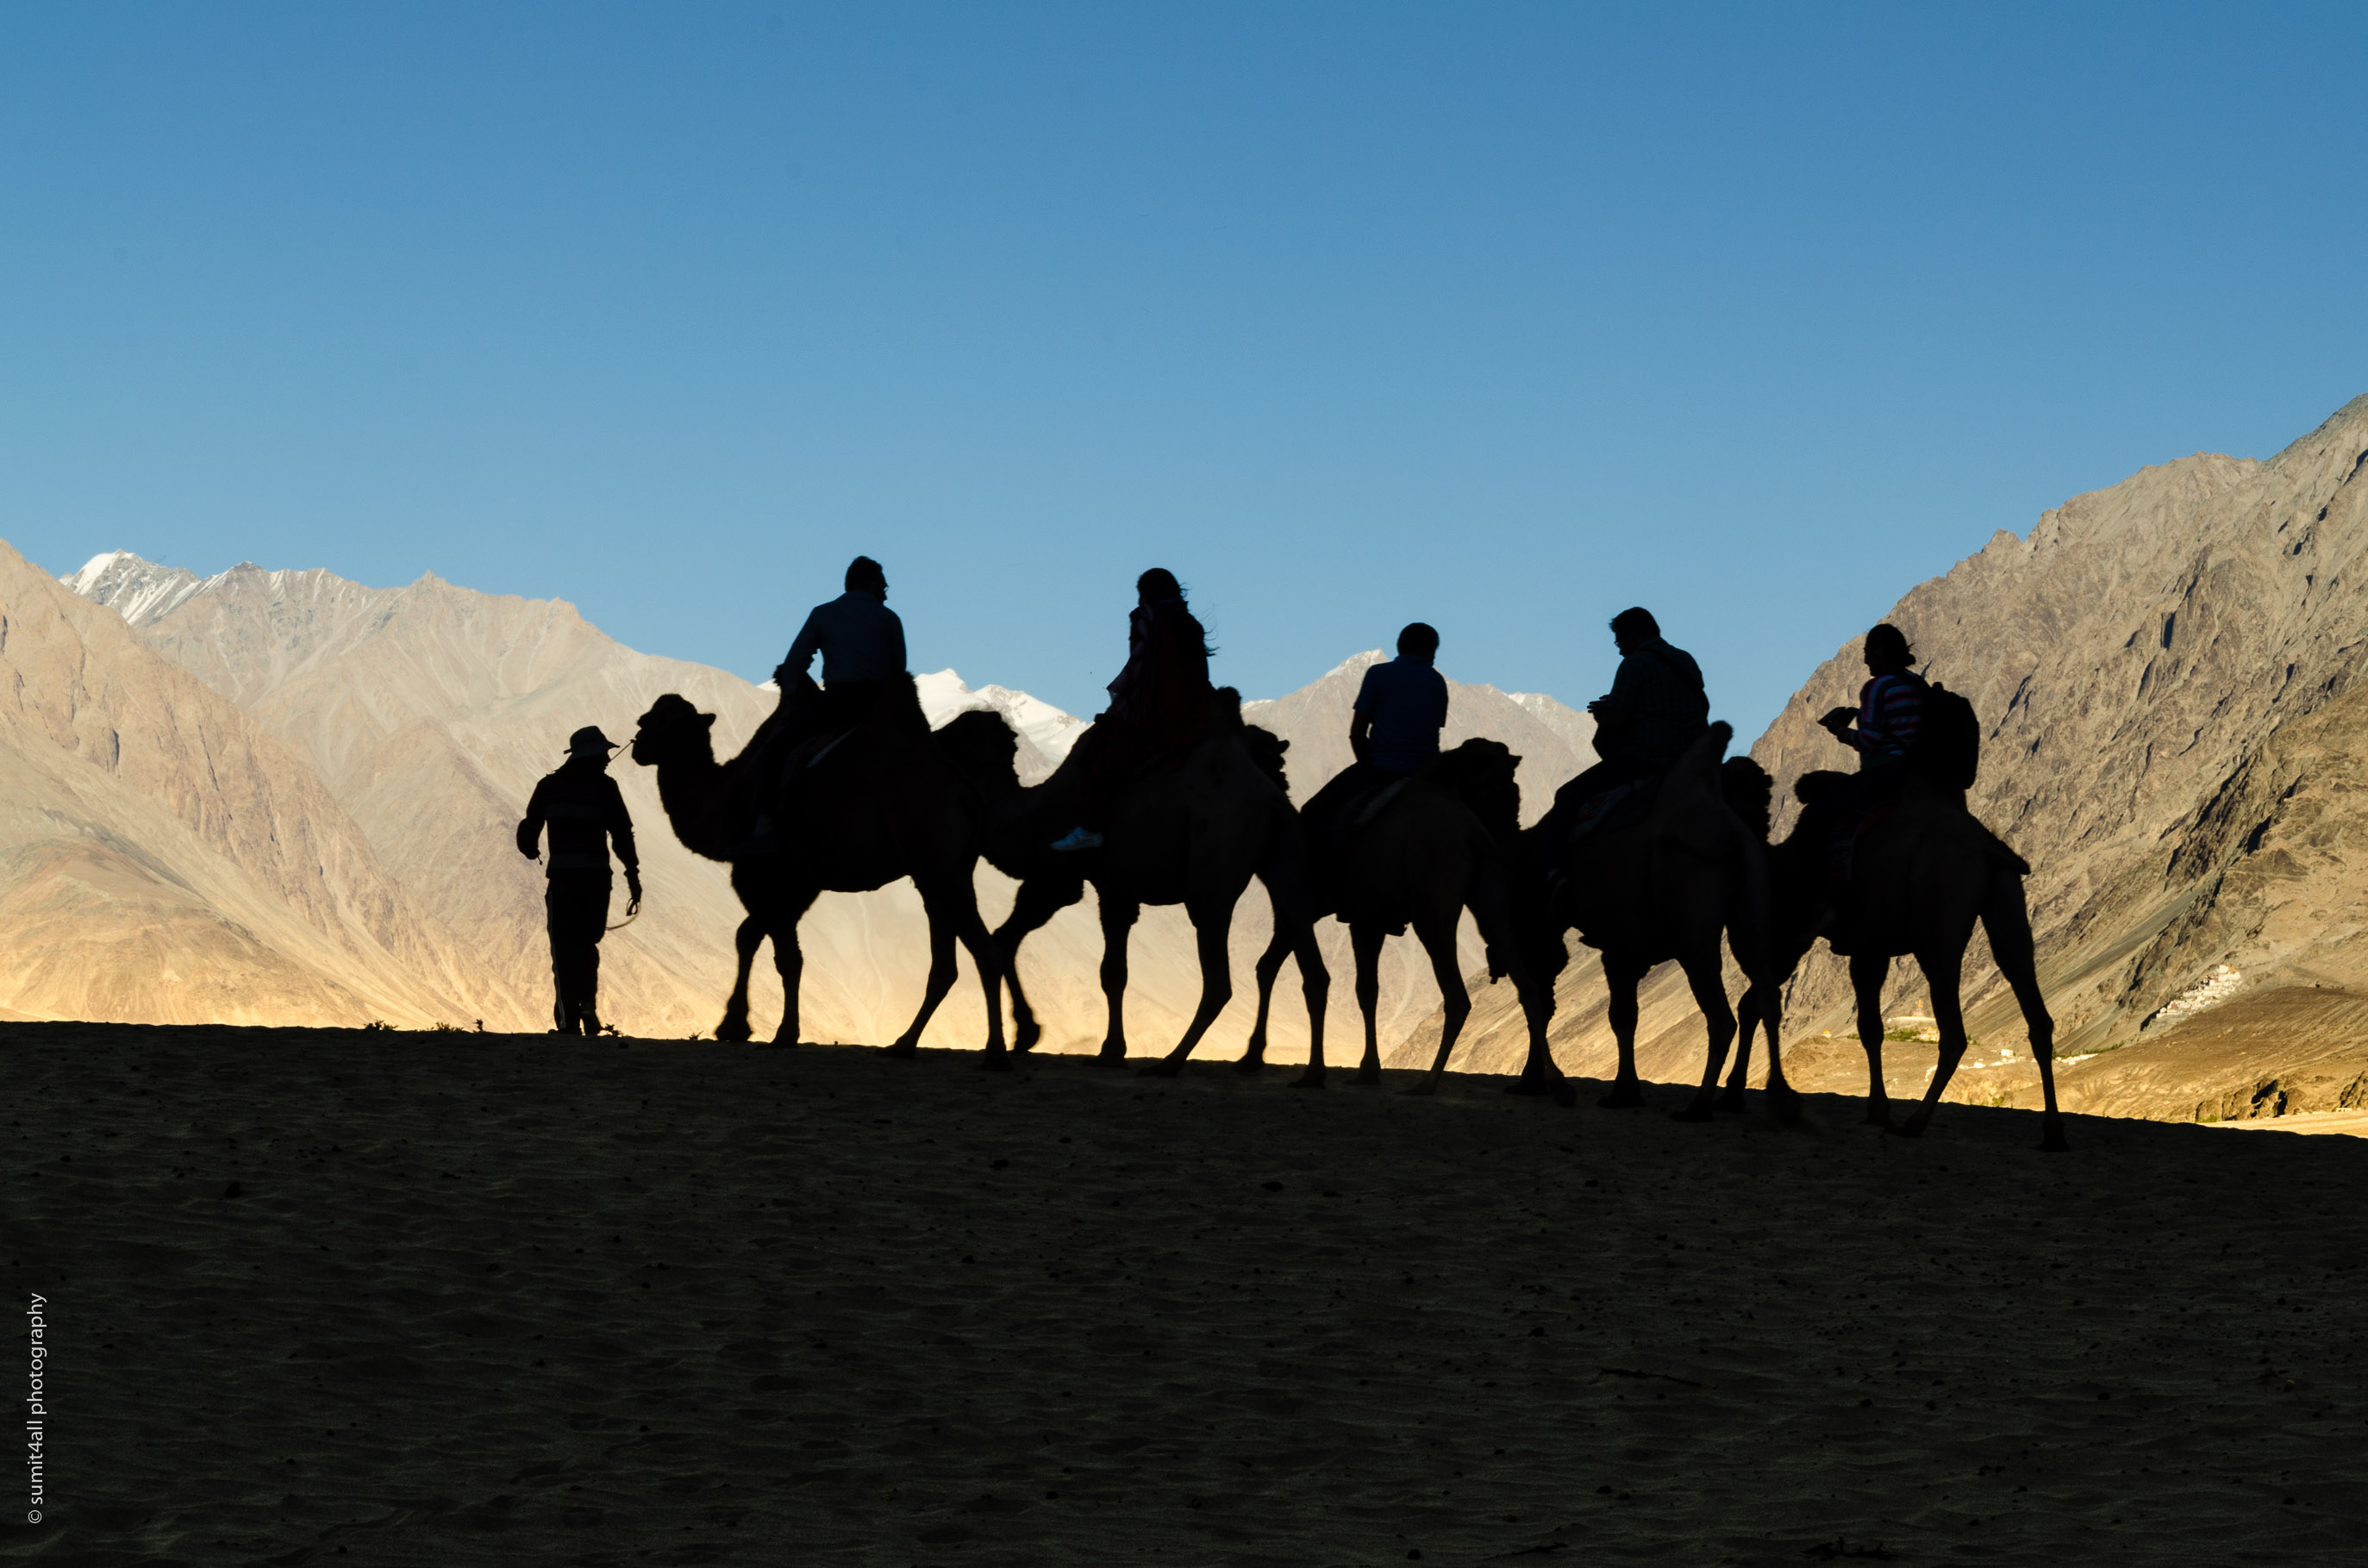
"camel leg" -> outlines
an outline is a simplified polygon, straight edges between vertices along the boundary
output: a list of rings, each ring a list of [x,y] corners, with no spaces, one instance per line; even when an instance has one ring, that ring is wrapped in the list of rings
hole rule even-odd
[[[1889,968],[1889,957],[1861,951],[1850,956],[1850,971],[1856,1004],[1858,1032],[1868,1061],[1870,1088],[1864,1123],[1892,1130],[1883,1069],[1884,1023],[1880,1008],[1881,991]]]
[[[1186,907],[1193,925],[1203,986],[1200,1003],[1182,1038],[1167,1055],[1142,1069],[1144,1073],[1163,1077],[1178,1074],[1191,1052],[1230,999],[1232,992],[1228,942],[1233,908],[1238,891],[1229,897],[1189,900]],[[1321,1083],[1321,1062],[1311,1062],[1310,1070]]]
[[[905,1058],[917,1054],[918,1041],[928,1019],[950,990],[957,974],[955,925],[948,916],[935,888],[921,892],[928,920],[930,960],[921,1006],[906,1029],[885,1051],[890,1057]]]
[[[968,872],[950,893],[956,936],[971,954],[985,1001],[986,1034],[981,1066],[988,1070],[1005,1070],[1009,1064],[1003,1028],[998,949],[977,908]]]
[[[1754,1037],[1759,1028],[1761,1011],[1768,1005],[1763,1001],[1760,987],[1748,985],[1737,1006],[1738,1027],[1735,1055],[1725,1091],[1714,1103],[1714,1110],[1738,1114],[1747,1108],[1746,1088]]]
[[[1364,1086],[1382,1084],[1381,1062],[1377,1040],[1378,961],[1386,937],[1380,926],[1360,925],[1349,928],[1355,966],[1354,990],[1362,1017],[1364,1050],[1354,1082]]]
[[[1576,1104],[1576,1091],[1554,1058],[1547,1033],[1554,1006],[1551,992],[1523,962],[1511,974],[1523,1012],[1528,1036],[1528,1052],[1522,1072],[1510,1087],[1510,1093],[1547,1096],[1558,1106],[1566,1108]]]
[[[1960,1063],[1967,1044],[1962,1014],[1961,991],[1962,947],[1951,951],[1919,953],[1917,958],[1930,990],[1940,1039],[1937,1067],[1922,1100],[1900,1130],[1904,1137],[1918,1137],[1925,1131],[1947,1085]]]
[[[1269,891],[1275,935],[1268,957],[1285,945],[1299,967],[1309,1030],[1309,1058],[1302,1075],[1290,1081],[1292,1088],[1323,1088],[1326,1081],[1325,1028],[1330,974],[1313,931],[1317,914],[1307,883],[1304,845],[1293,824],[1292,829],[1270,839],[1256,874]],[[1220,890],[1203,896],[1212,908],[1222,903],[1225,915],[1219,927],[1218,951],[1224,952],[1224,931],[1230,924],[1232,904],[1239,896],[1238,889],[1228,896]],[[1262,971],[1268,958],[1260,959]]]
[[[1752,987],[1760,996],[1760,1021],[1766,1034],[1769,1062],[1765,1091],[1766,1103],[1780,1121],[1797,1122],[1801,1116],[1801,1097],[1785,1078],[1781,1054],[1781,1027],[1783,1011],[1783,984],[1795,971],[1806,950],[1805,947],[1778,954],[1766,981]],[[1729,1095],[1736,1103],[1730,1108],[1742,1109],[1741,1062],[1730,1085]]]
[[[1292,949],[1302,975],[1304,1001],[1309,1018],[1309,1062],[1302,1075],[1291,1081],[1292,1087],[1322,1088],[1325,1082],[1325,1028],[1330,974],[1314,936],[1312,919],[1303,918],[1297,923]]]
[[[1105,1039],[1098,1057],[1105,1065],[1123,1062],[1127,1053],[1123,1029],[1123,1002],[1128,972],[1128,942],[1141,905],[1103,893],[1099,903],[1105,948],[1099,972],[1109,1015]]]
[[[1042,1039],[1042,1028],[1022,990],[1016,960],[1021,943],[1062,909],[1082,898],[1083,881],[1032,877],[1019,885],[1010,916],[992,933],[1000,983],[1008,986],[1013,1017],[1012,1050],[1022,1054],[1033,1049]]]
[[[1431,961],[1435,981],[1441,992],[1443,1018],[1441,1039],[1430,1068],[1423,1079],[1405,1092],[1411,1095],[1433,1095],[1439,1087],[1456,1040],[1471,1011],[1470,998],[1456,959],[1456,926],[1461,906],[1452,906],[1443,920],[1435,909],[1417,915],[1412,926]]]
[[[1698,1006],[1704,1016],[1708,1032],[1706,1065],[1695,1096],[1685,1108],[1672,1113],[1673,1119],[1684,1121],[1708,1121],[1714,1119],[1714,1101],[1718,1086],[1718,1075],[1736,1030],[1736,1017],[1726,1000],[1717,947],[1714,940],[1706,952],[1694,953],[1682,966]]]
[[[1257,985],[1257,1008],[1253,1028],[1242,1056],[1235,1064],[1236,1072],[1252,1073],[1263,1070],[1272,993],[1283,962],[1290,957],[1292,946],[1289,934],[1278,925],[1268,947],[1257,961],[1255,971]]]
[[[1781,1121],[1798,1121],[1800,1115],[1800,1097],[1786,1080],[1781,1056],[1782,987],[1772,982],[1749,987],[1740,1006],[1739,1048],[1724,1093],[1716,1103],[1718,1110],[1740,1113],[1747,1108],[1746,1093],[1748,1064],[1755,1029],[1764,1030],[1767,1041],[1768,1071],[1765,1093],[1770,1108]],[[1784,966],[1776,972],[1789,975],[1792,968]]]
[[[1767,989],[1762,1021],[1767,1039],[1768,1068],[1765,1094],[1768,1104],[1781,1121],[1796,1122],[1801,1117],[1801,1098],[1786,1079],[1782,1062],[1780,1032],[1782,1015],[1782,992],[1771,985]]]
[[[749,1019],[749,989],[754,959],[767,934],[763,923],[753,914],[745,917],[735,931],[736,971],[734,986],[727,1002],[725,1015],[713,1032],[719,1041],[746,1041],[753,1036]],[[794,1033],[786,1043],[795,1045]]]
[[[1618,1051],[1617,1074],[1612,1090],[1598,1102],[1604,1108],[1629,1108],[1644,1104],[1636,1071],[1634,1049],[1638,1017],[1637,990],[1649,966],[1607,949],[1601,957],[1608,993],[1608,1017],[1615,1036]]]
[[[783,1015],[772,1044],[778,1046],[796,1046],[800,1041],[800,989],[803,959],[798,939],[798,925],[814,895],[810,891],[791,904],[770,930],[776,965],[783,989]]]
[[[1525,1065],[1508,1091],[1519,1095],[1547,1095],[1564,1108],[1575,1104],[1576,1095],[1553,1056],[1547,1034],[1554,1006],[1550,982],[1541,980],[1520,939],[1504,889],[1491,875],[1484,874],[1475,884],[1468,903],[1493,961],[1500,958],[1506,977],[1512,982],[1523,1013],[1528,1038]]]
[[[2053,1023],[2036,978],[2033,946],[2020,881],[2002,871],[1994,873],[1992,894],[1983,915],[1983,924],[1988,935],[1994,961],[2011,987],[2025,1019],[2031,1048],[2040,1073],[2044,1093],[2043,1153],[2069,1151],[2061,1123],[2053,1075]]]
[[[992,1071],[1008,1067],[1003,1040],[999,983],[996,976],[994,945],[965,883],[946,884],[934,880],[919,889],[929,925],[931,963],[921,1006],[905,1033],[887,1050],[890,1056],[913,1056],[927,1025],[958,977],[955,946],[957,939],[971,951],[986,1001],[987,1040],[982,1065]]]

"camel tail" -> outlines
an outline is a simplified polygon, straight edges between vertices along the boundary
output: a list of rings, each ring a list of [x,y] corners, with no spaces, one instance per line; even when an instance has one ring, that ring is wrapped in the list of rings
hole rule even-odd
[[[2032,867],[2025,859],[1985,828],[1985,834],[1987,838],[1989,855],[1993,864],[2009,870],[2018,878],[2028,878],[2032,873]]]
[[[1726,824],[1742,827],[1726,806],[1723,784],[1721,758],[1733,735],[1732,727],[1722,721],[1710,725],[1666,774],[1653,811],[1659,835],[1705,858],[1719,858],[1735,852],[1738,845],[1726,830]]]
[[[1770,876],[1765,854],[1754,853],[1742,856],[1734,881],[1727,923],[1729,947],[1750,988],[1772,994],[1776,981],[1770,961],[1771,934]]]

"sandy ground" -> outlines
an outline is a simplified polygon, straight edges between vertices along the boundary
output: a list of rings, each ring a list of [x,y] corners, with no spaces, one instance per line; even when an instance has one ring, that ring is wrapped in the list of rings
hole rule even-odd
[[[48,1562],[1462,1563],[1552,1562],[2334,1562],[2368,1536],[2368,1306],[2362,1290],[2368,1146],[2351,1138],[2239,1138],[2189,1125],[2074,1119],[2072,1154],[2041,1156],[2031,1113],[1952,1106],[1920,1143],[1856,1127],[1850,1101],[1816,1100],[1807,1125],[1556,1108],[1464,1078],[1430,1101],[1345,1087],[1311,1095],[1209,1066],[1164,1083],[1062,1058],[989,1076],[962,1058],[443,1035],[45,1025],[0,1027],[10,1168],[0,1254],[18,1299],[45,1295],[51,1338],[47,1521],[30,1529],[14,1503],[0,1557]]]

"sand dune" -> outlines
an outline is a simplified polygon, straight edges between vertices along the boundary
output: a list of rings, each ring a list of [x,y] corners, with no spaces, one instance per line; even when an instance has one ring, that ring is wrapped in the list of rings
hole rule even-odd
[[[1818,1098],[1806,1127],[1552,1108],[1463,1077],[1434,1101],[1343,1089],[1315,1096],[1207,1067],[1167,1084],[1053,1058],[991,1077],[954,1056],[419,1034],[20,1024],[0,1028],[15,1105],[5,1264],[19,1299],[43,1294],[55,1339],[48,1520],[0,1539],[0,1557],[58,1562],[1474,1563],[1531,1560],[1792,1564],[1882,1551],[1900,1562],[2335,1562],[2368,1529],[2368,1308],[2360,1290],[2368,1148],[2352,1139],[2240,1138],[2194,1127],[2073,1118],[2073,1154],[2041,1157],[2030,1113],[1953,1107],[1915,1144],[1853,1127],[1854,1103]]]

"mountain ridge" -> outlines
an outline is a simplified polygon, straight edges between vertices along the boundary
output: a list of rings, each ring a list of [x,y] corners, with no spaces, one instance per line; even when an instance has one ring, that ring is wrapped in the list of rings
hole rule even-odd
[[[543,1005],[539,872],[507,846],[531,780],[557,761],[570,729],[597,721],[619,739],[659,689],[676,690],[717,717],[718,754],[729,756],[746,739],[778,695],[719,670],[637,653],[609,640],[566,602],[480,594],[429,574],[398,588],[370,588],[323,568],[267,569],[247,562],[206,576],[115,550],[59,578],[95,604],[118,609],[136,641],[240,707],[302,759],[359,825],[404,894],[480,961],[457,1016],[505,1028],[537,1028]],[[729,987],[732,930],[741,915],[723,868],[687,855],[672,838],[647,772],[620,760],[615,770],[639,827],[649,901],[633,928],[603,945],[609,1016],[644,1033],[703,1033]],[[925,923],[908,885],[864,895],[825,894],[801,929],[807,958],[803,1017],[814,1038],[885,1040],[904,1025],[926,971]],[[1099,934],[1089,898],[1030,939],[1022,961],[1052,1044],[1090,1050],[1100,1040]],[[1180,912],[1150,910],[1133,945],[1129,1030],[1146,1041],[1179,1029],[1197,1002],[1199,975]],[[990,684],[973,689],[951,669],[915,677],[933,724],[968,708],[992,708],[1015,724],[1022,782],[1046,777],[1088,725],[1027,693]],[[1292,739],[1292,787],[1303,795],[1347,760],[1346,731],[1359,654],[1300,692],[1252,705]],[[1457,686],[1449,734],[1515,728],[1529,744],[1523,780],[1547,792],[1581,762],[1546,721],[1583,734],[1587,719],[1540,696],[1522,705],[1490,687]],[[1236,1048],[1249,1027],[1249,964],[1265,941],[1266,904],[1255,886],[1243,901],[1231,941],[1237,994],[1205,1048],[1212,1055]],[[1408,1028],[1437,1002],[1429,967],[1394,942],[1383,961],[1383,1038]],[[968,973],[927,1037],[932,1045],[974,1044],[976,993]],[[1278,1009],[1272,1054],[1281,1062],[1304,1053],[1304,1026],[1289,1005]],[[1009,907],[1009,883],[982,866],[981,903],[991,921]],[[755,983],[760,1028],[780,1006],[770,964],[758,964]],[[1334,1011],[1334,1051],[1354,1037],[1353,1016]],[[1327,937],[1327,962],[1348,973],[1345,933]]]

